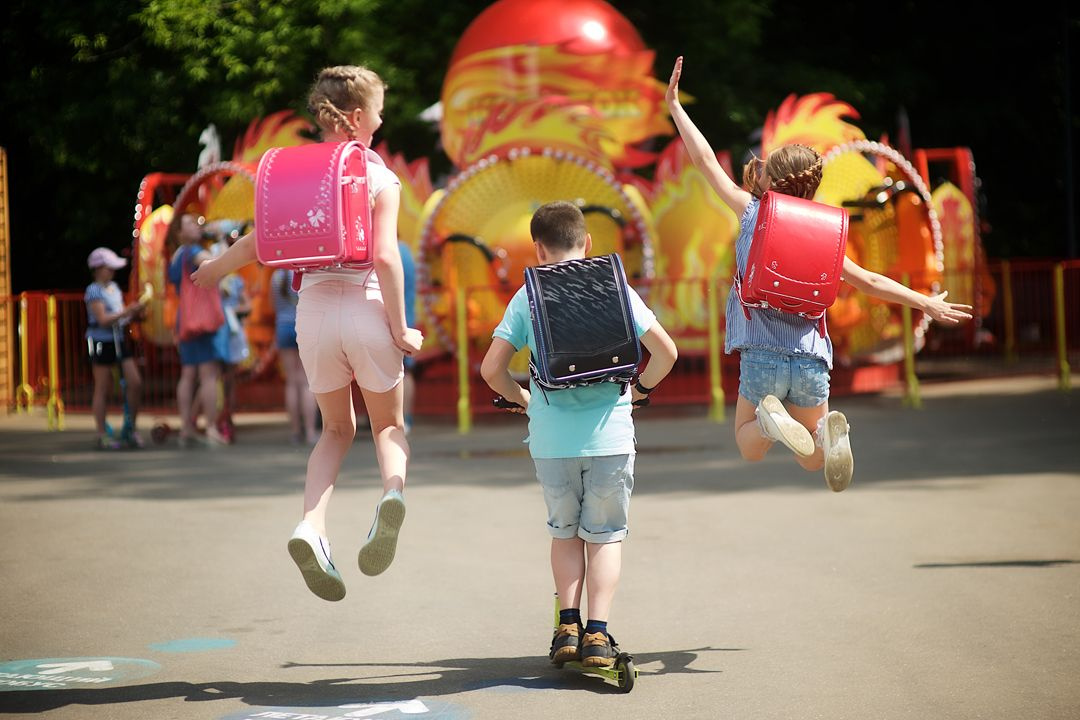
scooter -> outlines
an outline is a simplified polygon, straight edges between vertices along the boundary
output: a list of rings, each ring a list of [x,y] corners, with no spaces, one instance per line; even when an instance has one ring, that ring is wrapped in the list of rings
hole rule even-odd
[[[562,663],[556,663],[556,667],[573,670],[585,674],[593,674],[614,682],[622,692],[629,693],[633,688],[639,672],[634,665],[632,656],[624,652],[620,652],[611,666],[591,667],[583,666],[580,661],[569,661]],[[559,624],[560,616],[559,612],[560,608],[558,596],[556,593],[555,597],[554,630],[557,631]]]

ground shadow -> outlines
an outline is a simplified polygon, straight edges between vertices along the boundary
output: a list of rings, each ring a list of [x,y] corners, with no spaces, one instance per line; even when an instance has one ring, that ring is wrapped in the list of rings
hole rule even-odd
[[[1035,568],[1056,567],[1061,565],[1080,564],[1080,561],[1064,559],[1051,559],[1049,560],[1011,560],[956,562],[948,563],[924,563],[913,565],[917,569],[967,568],[1015,568],[1024,567]]]
[[[509,658],[460,658],[411,663],[306,664],[287,662],[281,668],[389,668],[388,674],[328,678],[310,682],[237,682],[225,681],[195,684],[183,682],[154,683],[110,688],[0,692],[0,713],[38,713],[69,706],[99,706],[174,698],[189,702],[220,700],[240,700],[250,706],[301,707],[334,707],[345,704],[433,697],[501,687],[514,687],[528,690],[577,689],[598,693],[620,693],[616,686],[597,677],[551,667],[544,658],[532,656]],[[724,671],[695,669],[689,666],[703,653],[740,652],[742,648],[702,648],[635,654],[634,660],[640,671],[639,682],[648,682],[647,677],[673,674],[714,674]]]

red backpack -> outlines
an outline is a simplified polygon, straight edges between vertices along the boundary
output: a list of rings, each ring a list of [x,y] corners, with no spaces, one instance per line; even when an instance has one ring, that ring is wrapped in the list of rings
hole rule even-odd
[[[367,174],[368,151],[360,142],[349,141],[338,143],[319,143],[272,149],[265,153],[259,163],[256,179],[256,251],[259,262],[272,267],[283,267],[299,271],[333,267],[369,268],[373,261],[373,243],[370,193]]]
[[[848,230],[848,214],[846,210],[776,192],[766,192],[761,201],[744,277],[735,276],[733,290],[737,293],[747,318],[750,319],[750,308],[771,308],[818,321],[818,332],[825,337],[825,311],[835,301],[841,278]]]

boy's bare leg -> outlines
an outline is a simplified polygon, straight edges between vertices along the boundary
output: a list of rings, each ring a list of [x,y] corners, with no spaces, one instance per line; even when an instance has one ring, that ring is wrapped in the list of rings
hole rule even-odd
[[[811,408],[800,407],[785,402],[785,407],[793,418],[807,429],[813,437],[817,440],[816,434],[820,420],[829,412],[829,406],[827,401],[821,405]],[[824,465],[824,455],[822,447],[818,443],[813,454],[807,457],[795,456],[796,461],[805,469],[809,471],[817,471],[822,469]]]
[[[735,425],[736,431],[735,435],[736,443],[744,460],[755,462],[762,460],[774,442],[762,433],[756,415],[756,406],[739,394],[736,407]]]
[[[588,596],[588,619],[607,622],[621,573],[621,559],[622,541],[607,543],[585,543],[587,560],[586,571],[586,580]]]
[[[567,539],[552,538],[551,546],[551,566],[561,609],[581,608],[581,597],[585,579],[585,543],[580,537]]]

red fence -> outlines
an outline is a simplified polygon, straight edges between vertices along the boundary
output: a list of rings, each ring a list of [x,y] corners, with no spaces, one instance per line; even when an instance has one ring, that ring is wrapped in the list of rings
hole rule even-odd
[[[916,357],[916,371],[922,379],[1002,376],[1026,371],[1060,375],[1067,366],[1080,367],[1080,261],[1003,261],[991,263],[986,276],[978,278],[969,273],[947,273],[941,286],[950,290],[949,300],[979,304],[977,322],[954,328],[929,325],[925,346]],[[13,359],[16,401],[45,405],[54,388],[68,411],[88,411],[92,396],[92,378],[84,339],[87,317],[81,292],[35,292],[5,299],[11,305],[17,328]],[[711,397],[709,344],[707,334],[707,299],[704,280],[654,281],[641,289],[647,297],[679,285],[683,304],[701,302],[696,321],[699,329],[692,341],[680,342],[680,360],[655,401],[659,403],[708,405]],[[453,415],[460,389],[457,359],[447,353],[426,359],[418,369],[417,415]],[[173,411],[179,364],[175,348],[140,341],[138,359],[145,380],[144,407],[149,412]],[[876,391],[900,381],[899,361],[888,364],[838,364],[833,374],[834,394]],[[279,373],[272,370],[240,383],[238,405],[240,410],[281,409],[284,395]],[[491,412],[491,395],[478,374],[486,343],[474,343],[469,353],[467,378],[473,412]],[[720,357],[722,388],[729,403],[737,391],[737,363],[729,356]],[[56,305],[56,388],[50,378],[48,298],[53,297]],[[721,281],[716,285],[720,318],[729,283]]]

